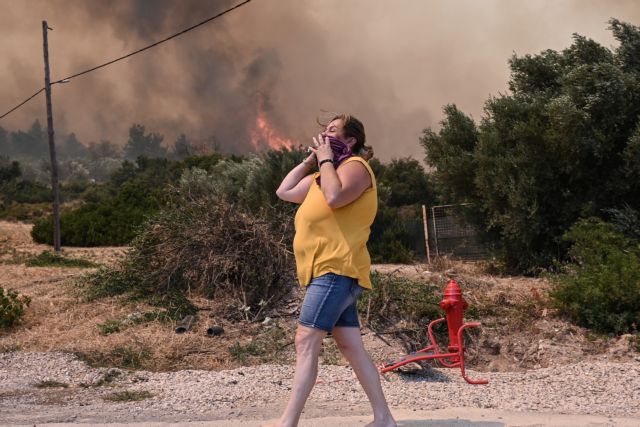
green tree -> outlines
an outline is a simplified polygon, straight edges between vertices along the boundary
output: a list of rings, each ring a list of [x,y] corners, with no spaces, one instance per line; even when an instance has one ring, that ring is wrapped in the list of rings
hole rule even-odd
[[[574,35],[573,45],[561,52],[547,50],[537,55],[513,56],[510,61],[511,72],[510,93],[491,98],[485,103],[485,115],[478,126],[452,104],[444,108],[445,116],[439,132],[426,128],[420,141],[425,150],[427,163],[436,168],[434,179],[441,198],[450,203],[472,203],[468,217],[475,223],[485,239],[511,268],[523,270],[546,266],[565,254],[568,246],[561,236],[580,218],[592,216],[606,217],[605,210],[627,204],[634,209],[640,208],[639,152],[640,72],[638,58],[640,28],[611,19],[610,27],[621,46],[612,51],[583,36]]]
[[[0,153],[3,153],[3,155],[7,156],[11,154],[10,150],[9,135],[7,131],[2,127],[0,125]]]
[[[184,134],[180,134],[174,143],[171,150],[171,157],[174,159],[180,160],[190,156],[194,155],[196,150],[191,143]]]
[[[124,148],[125,157],[130,160],[134,160],[141,156],[152,158],[162,157],[166,157],[167,153],[166,149],[161,144],[164,138],[163,135],[156,133],[151,133],[145,134],[145,126],[138,124],[133,124],[129,130],[129,136],[128,141]]]
[[[10,138],[11,142],[11,146],[10,153],[12,157],[25,158],[48,159],[49,155],[48,141],[48,137],[46,132],[43,128],[38,120],[35,120],[28,132],[19,131],[11,132]]]
[[[89,157],[93,160],[97,160],[105,158],[121,158],[121,152],[120,148],[116,145],[107,140],[102,140],[98,143],[94,142],[89,143],[87,150]]]
[[[39,183],[25,180],[22,175],[22,170],[19,161],[12,161],[5,157],[0,156],[0,201],[6,202],[27,203],[40,203],[50,201],[51,197],[51,191],[49,187]],[[0,203],[1,210],[5,208],[5,203]]]
[[[19,161],[12,161],[6,157],[0,156],[0,183],[15,180],[21,177],[22,175]]]
[[[454,105],[448,105],[444,107],[445,120],[441,122],[442,126],[438,134],[429,128],[424,130],[420,142],[427,154],[426,163],[437,168],[432,174],[435,188],[444,203],[464,203],[474,201],[474,182],[477,166],[474,152],[477,144],[478,131],[473,120],[462,112]]]
[[[85,157],[87,154],[87,147],[78,141],[75,133],[70,133],[63,141],[58,150],[60,158],[74,158]]]
[[[390,196],[388,202],[388,206],[397,207],[418,204],[423,204],[430,205],[435,201],[433,187],[424,169],[418,160],[409,157],[400,159],[392,159],[391,163],[386,165],[384,169],[380,175],[376,175],[379,182],[387,186],[390,191]]]

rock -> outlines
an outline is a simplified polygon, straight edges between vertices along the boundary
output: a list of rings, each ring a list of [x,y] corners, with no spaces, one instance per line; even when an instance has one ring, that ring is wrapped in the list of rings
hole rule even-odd
[[[416,362],[412,362],[405,365],[399,367],[395,370],[404,374],[414,374],[422,370],[422,366]]]

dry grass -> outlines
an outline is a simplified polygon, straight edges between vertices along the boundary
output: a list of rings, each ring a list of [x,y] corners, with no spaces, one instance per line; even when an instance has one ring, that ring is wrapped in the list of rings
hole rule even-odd
[[[0,264],[12,262],[15,258],[36,256],[47,251],[51,251],[51,246],[33,243],[30,233],[33,224],[17,222],[0,221]],[[114,265],[123,255],[127,251],[128,247],[107,247],[87,248],[63,247],[61,253],[64,257],[83,259],[101,265]]]
[[[126,391],[115,392],[108,395],[104,397],[105,400],[115,402],[128,402],[146,400],[144,399],[152,398],[154,395],[147,391],[134,391],[124,390]]]
[[[260,325],[242,322],[238,323],[225,322],[224,319],[210,318],[209,314],[216,311],[216,305],[227,305],[228,301],[221,299],[211,301],[204,298],[193,298],[192,302],[199,308],[199,320],[189,333],[178,335],[174,333],[175,322],[151,322],[127,325],[121,332],[103,335],[99,326],[109,320],[125,319],[129,316],[156,311],[158,308],[142,303],[131,303],[122,297],[105,298],[87,303],[79,296],[73,284],[73,280],[88,271],[80,268],[44,267],[27,267],[23,264],[0,264],[0,287],[13,289],[32,298],[32,302],[21,324],[9,330],[0,332],[0,349],[7,351],[19,349],[25,351],[66,351],[78,354],[96,365],[130,367],[137,367],[154,370],[205,369],[219,369],[240,366],[240,362],[232,357],[228,350],[237,342],[242,342],[252,335],[260,335]],[[14,250],[18,252],[32,254],[51,249],[47,246],[30,243],[29,224],[0,222],[0,251],[6,254]],[[122,256],[127,248],[71,248],[64,251],[71,256],[103,264],[112,264]],[[206,328],[215,324],[224,326],[225,334],[215,337],[206,337]]]
[[[443,290],[452,276],[457,281],[469,306],[465,314],[465,321],[481,321],[482,327],[467,336],[469,364],[479,370],[502,371],[515,371],[570,363],[589,357],[600,359],[609,352],[609,348],[618,346],[619,339],[593,335],[590,331],[573,325],[559,316],[550,306],[548,292],[553,286],[547,279],[516,276],[493,275],[486,272],[492,266],[479,262],[464,262],[446,259],[440,259],[430,265],[425,264],[405,265],[380,265],[373,268],[382,273],[401,275],[417,282],[425,282]],[[624,350],[613,356],[621,360],[632,360],[634,352]]]
[[[68,388],[69,384],[56,381],[52,380],[44,380],[34,384],[35,389],[36,388]]]
[[[126,323],[119,331],[104,336],[99,325],[109,321],[122,322],[130,316],[135,318],[158,309],[140,302],[132,303],[121,297],[105,298],[87,303],[78,295],[72,284],[73,279],[85,273],[88,269],[51,267],[27,267],[22,264],[0,264],[0,287],[10,288],[33,298],[22,324],[0,332],[0,351],[73,351],[96,365],[144,368],[157,371],[188,369],[219,370],[266,362],[290,363],[293,359],[293,339],[296,322],[293,312],[278,319],[278,325],[267,326],[252,322],[233,322],[214,316],[220,306],[230,301],[190,297],[191,301],[198,309],[198,321],[189,333],[178,335],[174,333],[175,322]],[[483,321],[482,331],[469,353],[475,369],[505,371],[568,363],[587,358],[600,359],[615,342],[605,337],[595,336],[564,321],[545,306],[546,293],[551,284],[543,279],[489,275],[482,264],[442,260],[431,265],[378,265],[373,268],[383,273],[401,275],[417,282],[429,283],[444,291],[451,269],[471,307],[466,316]],[[0,222],[0,253],[7,254],[13,250],[28,253],[39,253],[50,248],[28,242],[30,225]],[[389,335],[378,336],[369,332],[363,338],[376,363],[402,354],[402,344]],[[121,257],[127,248],[72,248],[65,251],[69,256],[86,259],[102,264],[112,264]],[[326,338],[322,363],[345,364],[344,359],[338,355],[332,339]],[[224,334],[211,338],[206,336],[206,329],[214,324],[224,326]],[[230,347],[249,348],[254,340],[253,349],[240,356],[231,354]],[[626,353],[615,356],[624,360]]]
[[[244,341],[248,335],[259,334],[257,325],[240,323],[232,324],[201,317],[192,330],[184,335],[174,333],[176,322],[151,322],[126,326],[119,332],[103,336],[99,325],[110,319],[125,319],[131,314],[151,312],[156,308],[142,304],[129,304],[117,298],[110,298],[83,304],[78,299],[59,295],[59,285],[52,285],[49,294],[41,289],[28,311],[21,327],[13,329],[12,333],[0,336],[0,346],[6,348],[19,348],[24,351],[63,351],[75,353],[93,365],[160,371],[187,369],[201,369],[214,370],[239,366],[246,360],[235,360],[228,351],[237,342]],[[221,324],[226,332],[217,337],[206,337],[206,329],[213,324]]]

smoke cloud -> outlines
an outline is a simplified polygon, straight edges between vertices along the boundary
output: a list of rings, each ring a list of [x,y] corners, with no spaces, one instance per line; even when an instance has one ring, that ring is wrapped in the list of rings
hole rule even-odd
[[[83,143],[105,139],[124,145],[132,123],[143,123],[149,131],[162,133],[169,144],[182,132],[193,140],[214,139],[223,151],[241,153],[252,151],[251,137],[261,108],[270,125],[283,137],[307,146],[318,131],[316,117],[328,116],[324,111],[353,113],[365,123],[368,142],[382,160],[411,155],[421,160],[424,155],[417,139],[425,127],[437,127],[444,104],[454,103],[478,121],[486,98],[507,91],[508,59],[512,54],[536,53],[548,48],[560,50],[570,45],[572,33],[579,33],[613,49],[616,44],[606,26],[611,16],[638,25],[640,21],[640,6],[637,1],[580,0],[520,2],[505,0],[459,0],[454,2],[411,0],[388,1],[376,0],[254,0],[234,12],[153,49],[53,88],[54,125],[58,136],[73,131]],[[186,28],[239,2],[224,0],[115,0],[104,2],[84,0],[0,0],[0,58],[0,110],[4,112],[43,86],[43,72],[41,20],[48,20],[52,79],[58,79],[118,57]],[[6,130],[27,129],[36,117],[45,123],[44,96],[39,96],[0,122]]]

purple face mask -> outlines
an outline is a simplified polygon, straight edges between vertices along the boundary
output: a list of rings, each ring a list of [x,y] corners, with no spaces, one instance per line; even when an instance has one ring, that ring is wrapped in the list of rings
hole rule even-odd
[[[350,147],[343,141],[337,138],[330,136],[326,136],[329,140],[330,144],[333,154],[333,160],[334,164],[339,165],[343,161],[353,155]]]

